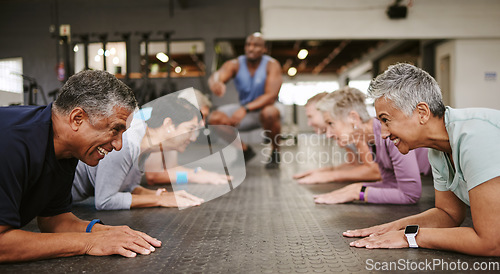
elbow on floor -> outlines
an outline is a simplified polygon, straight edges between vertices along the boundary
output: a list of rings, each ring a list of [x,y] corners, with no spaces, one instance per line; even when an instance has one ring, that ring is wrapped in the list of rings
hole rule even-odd
[[[169,173],[151,172],[146,172],[145,175],[146,180],[148,185],[164,184],[169,183],[170,183],[170,178],[168,174]]]
[[[500,238],[496,238],[498,239],[488,239],[483,241],[483,245],[481,247],[481,253],[477,255],[483,256],[498,257],[500,257]]]
[[[95,202],[95,206],[96,210],[100,211],[107,210],[114,210],[117,208],[113,208],[112,204],[109,200],[99,201],[96,200]]]
[[[405,195],[404,198],[404,202],[403,200],[402,204],[406,204],[410,205],[411,204],[415,204],[419,202],[420,198],[420,196],[409,195]]]
[[[22,255],[18,254],[12,254],[12,252],[7,250],[1,250],[0,253],[0,264],[13,263],[25,261],[27,260],[23,258]]]

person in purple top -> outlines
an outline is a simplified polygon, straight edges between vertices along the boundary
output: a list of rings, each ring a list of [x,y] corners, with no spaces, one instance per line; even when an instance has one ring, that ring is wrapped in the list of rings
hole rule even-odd
[[[376,181],[381,179],[380,172],[378,166],[374,161],[362,162],[357,160],[361,156],[357,151],[356,146],[351,144],[345,148],[346,152],[344,161],[341,165],[330,166],[309,170],[304,172],[296,173],[293,177],[300,184],[317,184],[337,182],[348,182],[371,181]],[[308,125],[314,128],[318,134],[325,134],[326,132],[327,125],[323,117],[322,111],[317,110],[317,103],[327,95],[328,95],[327,91],[311,97],[307,102],[305,106],[306,115],[308,119]]]
[[[369,116],[365,103],[365,95],[355,88],[345,87],[326,96],[317,104],[317,108],[323,112],[323,116],[327,125],[327,137],[336,139],[339,146],[344,147],[354,143],[358,153],[359,162],[376,162],[379,168],[382,180],[374,183],[362,182],[352,184],[332,192],[315,196],[315,203],[333,204],[344,203],[358,200],[370,203],[399,204],[412,204],[419,201],[421,194],[421,174],[428,175],[431,171],[427,155],[428,151],[424,148],[418,149],[405,155],[401,154],[397,148],[391,140],[381,138],[381,126],[380,121]]]

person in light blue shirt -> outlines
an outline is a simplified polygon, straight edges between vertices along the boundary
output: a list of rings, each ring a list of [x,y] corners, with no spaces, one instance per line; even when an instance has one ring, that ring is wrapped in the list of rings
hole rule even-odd
[[[500,256],[500,235],[497,230],[500,225],[500,131],[500,111],[482,108],[456,109],[444,106],[440,89],[436,81],[426,72],[412,65],[406,64],[397,64],[390,67],[370,83],[369,92],[374,99],[377,116],[382,125],[381,136],[391,140],[402,154],[419,147],[430,147],[429,158],[433,172],[435,192],[435,207],[424,212],[385,224],[372,227],[344,232],[345,237],[367,237],[351,243],[351,246],[371,248],[391,248],[418,247],[446,250],[481,256]],[[474,227],[460,227],[466,215],[467,206],[470,206]]]
[[[434,149],[429,151],[429,156],[435,177],[434,182],[435,189],[439,191],[452,191],[461,201],[470,206],[469,191],[479,185],[500,175],[500,146],[497,144],[500,139],[500,111],[488,109],[475,108],[465,109],[454,109],[447,106],[444,117],[446,130],[449,136],[452,154],[451,160],[446,153]]]

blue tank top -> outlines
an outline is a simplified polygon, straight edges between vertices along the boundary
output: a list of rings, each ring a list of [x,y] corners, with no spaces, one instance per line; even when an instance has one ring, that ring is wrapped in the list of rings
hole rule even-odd
[[[260,63],[253,76],[251,76],[247,66],[247,59],[245,55],[238,56],[239,69],[234,79],[234,82],[239,95],[239,99],[241,106],[251,102],[264,93],[265,84],[267,75],[267,64],[271,58],[271,57],[267,55],[263,55]]]

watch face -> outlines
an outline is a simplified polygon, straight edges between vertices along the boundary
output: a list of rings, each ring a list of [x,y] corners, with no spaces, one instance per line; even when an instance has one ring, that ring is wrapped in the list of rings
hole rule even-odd
[[[419,226],[417,225],[408,225],[408,227],[407,225],[404,233],[407,234],[413,234],[417,233],[417,232],[419,228]]]

